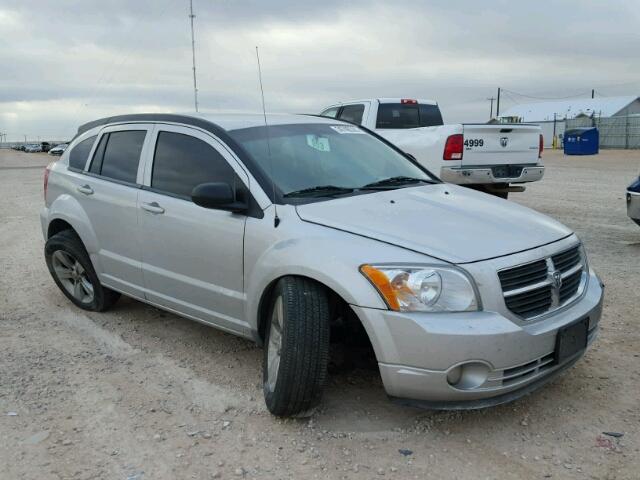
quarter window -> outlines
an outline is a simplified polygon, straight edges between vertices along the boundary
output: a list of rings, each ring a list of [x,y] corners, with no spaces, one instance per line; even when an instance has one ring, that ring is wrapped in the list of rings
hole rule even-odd
[[[78,143],[71,151],[69,155],[69,166],[77,169],[84,170],[88,156],[95,141],[97,135],[94,135]]]
[[[340,107],[332,107],[322,112],[321,115],[322,116],[334,118],[336,118],[339,108]]]
[[[233,185],[236,180],[235,172],[220,153],[204,141],[188,135],[171,132],[162,131],[159,132],[154,155],[151,186],[154,189],[181,197],[190,199],[193,188],[202,183],[217,182],[225,182]]]
[[[354,105],[348,105],[343,107],[341,112],[339,116],[340,119],[352,122],[357,124],[361,124],[364,111],[364,104],[356,104]]]
[[[90,169],[91,172],[116,180],[129,183],[136,183],[139,160],[146,134],[145,130],[132,130],[130,131],[121,131],[111,132],[103,135],[97,148]]]

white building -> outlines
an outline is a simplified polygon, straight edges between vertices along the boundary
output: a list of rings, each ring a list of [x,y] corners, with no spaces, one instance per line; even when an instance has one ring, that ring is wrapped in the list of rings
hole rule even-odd
[[[554,127],[554,115],[556,136],[564,135],[565,119],[571,119],[582,116],[605,118],[617,116],[635,115],[640,114],[640,98],[636,96],[624,96],[620,97],[605,97],[551,101],[515,105],[500,114],[501,121],[512,121],[539,124],[543,131],[545,147],[552,146]]]

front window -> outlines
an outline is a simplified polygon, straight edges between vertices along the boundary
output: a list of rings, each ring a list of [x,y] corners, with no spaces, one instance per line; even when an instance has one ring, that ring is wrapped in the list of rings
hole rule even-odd
[[[291,124],[247,128],[229,131],[230,135],[244,148],[264,174],[274,185],[279,194],[286,199],[307,197],[305,190],[323,187],[325,195],[322,190],[311,192],[313,197],[323,197],[334,196],[330,186],[338,193],[343,189],[345,194],[369,193],[377,189],[398,188],[412,184],[433,183],[435,178],[388,145],[356,126],[343,124]],[[372,185],[378,182],[390,180],[392,184]]]
[[[342,120],[348,121],[357,124],[361,124],[365,108],[364,104],[356,104],[352,105],[347,105],[343,107],[341,113],[340,111],[339,118]]]

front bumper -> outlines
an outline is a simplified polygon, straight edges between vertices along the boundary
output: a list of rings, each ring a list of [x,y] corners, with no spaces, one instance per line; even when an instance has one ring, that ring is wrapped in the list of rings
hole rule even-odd
[[[628,191],[626,193],[627,211],[627,215],[635,222],[640,225],[640,193],[636,192]]]
[[[513,176],[495,176],[493,167],[473,167],[441,167],[440,178],[445,182],[462,185],[467,184],[515,183],[524,183],[537,181],[543,178],[545,167],[541,166],[523,166],[519,175]]]
[[[589,318],[589,345],[596,339],[602,309],[603,287],[595,273],[591,272],[588,287],[583,297],[570,307],[542,320],[519,325],[499,313],[487,311],[460,313],[434,314],[397,312],[359,307],[353,307],[366,329],[376,354],[383,383],[389,396],[404,403],[409,403],[431,408],[457,409],[464,408],[479,408],[506,402],[531,392],[574,363],[584,354],[583,350],[560,364],[554,363],[554,353],[557,331],[562,327],[584,318]],[[486,366],[486,380],[476,386],[460,388],[450,385],[447,377],[457,366],[469,362]]]

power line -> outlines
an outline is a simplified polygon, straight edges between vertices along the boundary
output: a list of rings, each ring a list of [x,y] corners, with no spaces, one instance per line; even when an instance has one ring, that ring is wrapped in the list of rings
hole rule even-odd
[[[546,97],[530,95],[517,92],[509,90],[503,88],[502,90],[518,96],[532,99],[543,100],[558,100],[576,98],[583,97],[586,95],[590,95],[591,91],[588,91],[577,94],[567,96],[559,97]]]

